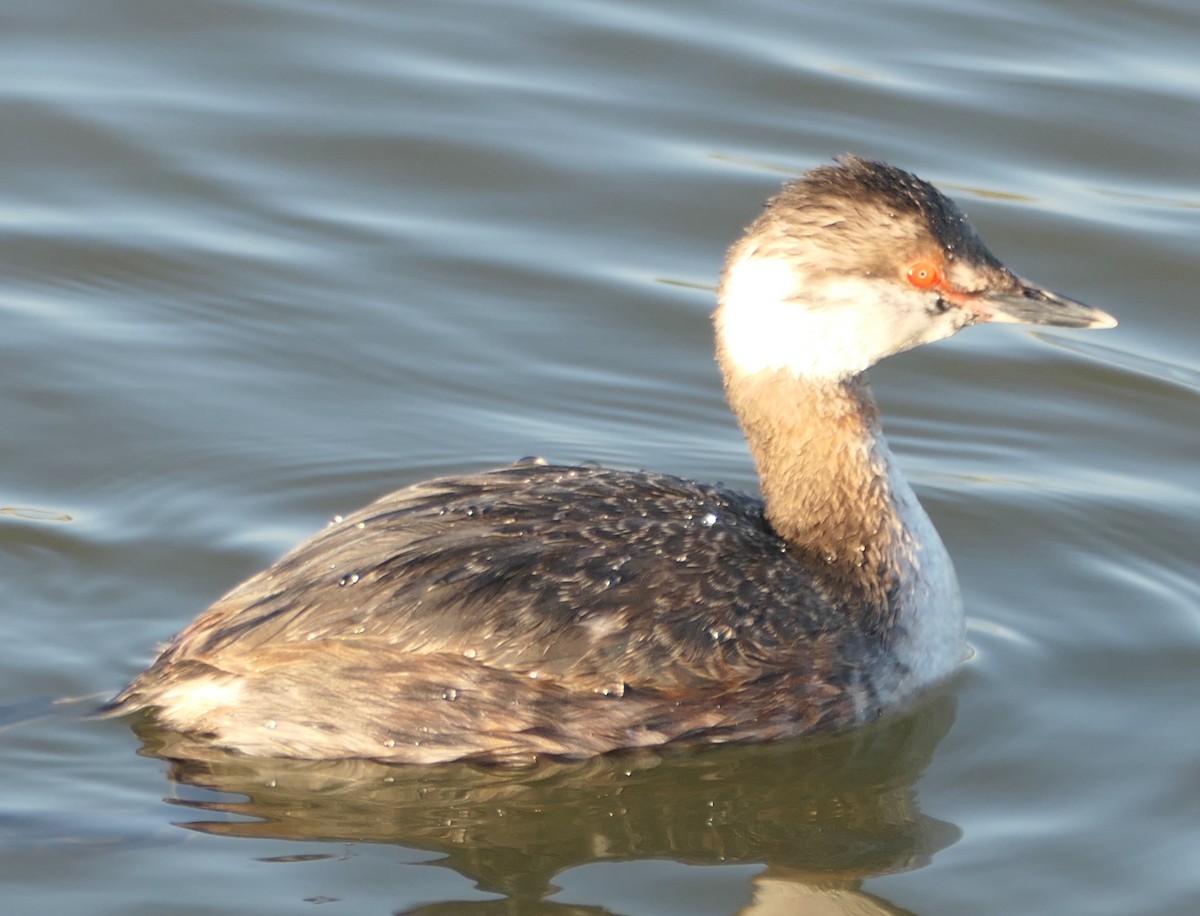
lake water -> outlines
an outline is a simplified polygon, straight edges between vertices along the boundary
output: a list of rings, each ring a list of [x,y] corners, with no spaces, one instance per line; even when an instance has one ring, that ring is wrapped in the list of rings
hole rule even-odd
[[[376,913],[577,914],[1179,914],[1200,912],[1200,518],[1196,291],[1200,286],[1200,8],[1189,0],[844,2],[608,0],[339,0],[43,0],[0,12],[0,413],[3,648],[0,652],[0,910],[24,914]],[[783,179],[845,151],[886,159],[940,184],[969,212],[992,249],[1021,274],[1117,314],[1121,327],[1101,334],[991,326],[889,361],[872,373],[892,445],[956,558],[975,657],[947,688],[912,712],[840,739],[613,757],[513,771],[265,761],[197,751],[184,763],[168,736],[77,716],[86,705],[52,700],[111,694],[202,607],[328,520],[406,482],[531,456],[654,468],[753,490],[755,477],[716,377],[707,318],[723,250]]]

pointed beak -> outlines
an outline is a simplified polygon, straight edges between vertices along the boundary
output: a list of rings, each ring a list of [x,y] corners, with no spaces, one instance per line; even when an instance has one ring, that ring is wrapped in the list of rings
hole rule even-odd
[[[1072,328],[1111,328],[1117,325],[1117,320],[1104,311],[1056,294],[1015,277],[1016,288],[984,291],[973,298],[970,305],[981,321],[1058,326]]]

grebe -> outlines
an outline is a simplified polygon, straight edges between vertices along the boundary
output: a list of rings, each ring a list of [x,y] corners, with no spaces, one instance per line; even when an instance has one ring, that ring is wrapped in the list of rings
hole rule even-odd
[[[775,738],[865,723],[948,675],[965,656],[963,611],[950,557],[883,440],[865,370],[882,358],[989,320],[1094,329],[1116,325],[1110,315],[1020,280],[987,250],[962,212],[929,183],[884,163],[848,157],[787,184],[732,248],[721,279],[715,316],[717,355],[728,400],[742,425],[761,480],[762,500],[667,475],[592,467],[556,467],[534,460],[475,475],[437,479],[401,489],[336,522],[216,602],[168,644],[154,663],[101,710],[111,715],[147,708],[161,725],[252,755],[315,758],[361,757],[421,764],[463,758],[517,763],[544,754],[577,757],[674,741],[719,742]]]

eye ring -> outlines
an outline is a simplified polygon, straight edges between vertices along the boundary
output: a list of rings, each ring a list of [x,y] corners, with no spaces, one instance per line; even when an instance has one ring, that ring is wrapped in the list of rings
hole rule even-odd
[[[910,263],[906,271],[906,278],[909,284],[915,288],[924,290],[933,288],[941,283],[943,277],[940,265],[932,259],[922,258]]]

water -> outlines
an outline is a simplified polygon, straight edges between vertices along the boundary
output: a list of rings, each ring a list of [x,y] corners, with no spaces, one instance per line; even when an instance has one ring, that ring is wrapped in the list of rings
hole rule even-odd
[[[1200,642],[1195,470],[1200,380],[1192,315],[1200,228],[1195,141],[1200,13],[1183,0],[989,3],[579,2],[343,2],[58,0],[0,13],[0,241],[3,652],[0,656],[0,861],[6,913],[407,912],[691,914],[821,912],[1176,914],[1200,909],[1200,742],[1194,720]],[[846,150],[887,159],[941,184],[969,211],[993,249],[1024,275],[1117,314],[1121,328],[1098,334],[987,327],[891,361],[873,374],[892,442],[954,555],[967,602],[974,659],[947,690],[910,714],[840,740],[616,758],[512,772],[253,761],[212,753],[175,766],[147,754],[127,722],[83,722],[49,700],[112,692],[201,607],[338,513],[412,480],[537,455],[660,469],[752,489],[753,475],[712,366],[707,316],[722,250],[784,178]]]

